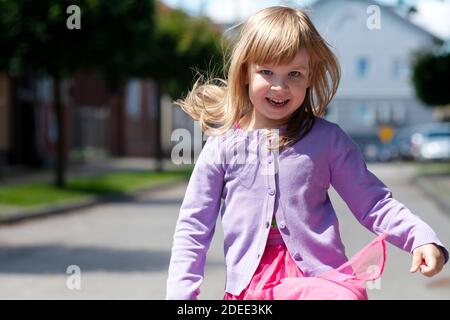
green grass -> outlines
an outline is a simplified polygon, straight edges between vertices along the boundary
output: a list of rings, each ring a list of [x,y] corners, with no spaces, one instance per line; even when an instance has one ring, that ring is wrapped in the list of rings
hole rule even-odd
[[[422,163],[417,165],[417,177],[421,187],[425,193],[429,195],[442,209],[442,212],[449,213],[450,204],[450,200],[448,196],[450,193],[450,163]]]
[[[417,169],[419,177],[420,176],[450,176],[450,163],[439,163],[435,162],[437,163],[419,163]]]
[[[88,178],[74,178],[68,180],[66,188],[59,189],[48,183],[38,183],[17,185],[4,187],[0,187],[0,206],[32,207],[65,202],[85,198],[92,196],[98,196],[110,194],[117,194],[135,191],[165,182],[174,181],[178,181],[189,177],[191,171],[172,171],[160,173],[150,171],[128,172],[120,172],[110,173]]]

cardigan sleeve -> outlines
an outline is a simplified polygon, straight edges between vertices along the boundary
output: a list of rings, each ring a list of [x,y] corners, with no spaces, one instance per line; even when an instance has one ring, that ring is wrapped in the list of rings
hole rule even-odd
[[[200,286],[203,280],[206,257],[215,229],[216,222],[220,208],[224,171],[221,164],[218,137],[209,137],[198,158],[191,175],[179,213],[175,229],[167,282],[166,299],[187,300],[196,299],[200,291]]]
[[[359,222],[368,229],[377,234],[387,233],[386,240],[401,249],[411,253],[416,248],[427,243],[434,243],[440,247],[444,255],[446,264],[449,258],[448,250],[446,249],[430,226],[409,210],[405,205],[393,198],[392,191],[372,173],[368,170],[363,156],[359,148],[351,138],[337,125],[333,124],[335,126],[333,136],[330,140],[329,166],[330,170],[330,180],[331,184],[348,206]]]

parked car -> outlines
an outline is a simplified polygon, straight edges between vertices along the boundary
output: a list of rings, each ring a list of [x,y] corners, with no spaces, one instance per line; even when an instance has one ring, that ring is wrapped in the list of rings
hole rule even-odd
[[[417,129],[416,127],[406,127],[404,128],[398,128],[395,133],[393,138],[390,142],[386,143],[382,143],[378,146],[378,150],[377,159],[380,161],[408,160],[414,159],[411,153],[411,137]]]
[[[385,162],[397,160],[400,158],[398,145],[396,141],[392,140],[391,142],[382,144],[379,145],[377,153],[377,160],[380,161]]]
[[[396,138],[396,143],[398,150],[398,159],[403,160],[413,160],[414,158],[412,152],[412,140],[411,140],[414,133],[418,130],[417,126],[413,126],[409,127],[404,127],[406,128],[399,129],[398,134]]]
[[[427,124],[420,127],[411,137],[411,151],[415,160],[422,161],[442,160],[446,161],[450,161],[450,123],[434,123],[432,124]]]

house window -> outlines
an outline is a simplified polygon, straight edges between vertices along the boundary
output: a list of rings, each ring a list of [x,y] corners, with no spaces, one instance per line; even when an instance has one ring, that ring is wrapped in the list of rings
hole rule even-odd
[[[397,79],[399,78],[400,72],[400,63],[399,59],[394,59],[394,60],[392,64],[392,73],[394,78]]]
[[[404,124],[406,121],[407,114],[406,111],[406,107],[404,103],[400,102],[397,102],[393,104],[393,120],[395,124],[400,125]]]
[[[397,58],[393,60],[392,67],[392,73],[394,78],[397,79],[406,80],[409,78],[409,74],[410,72],[409,67],[407,63]]]
[[[51,103],[52,103],[52,88],[53,84],[51,80],[48,78],[41,78],[36,81],[36,98],[42,102]]]
[[[137,119],[139,117],[140,113],[141,97],[140,84],[139,80],[131,80],[127,83],[126,94],[126,107],[127,115],[131,118]]]
[[[362,103],[357,106],[356,111],[354,114],[354,117],[357,124],[360,124],[366,126],[371,126],[375,124],[375,108],[371,107],[369,107],[366,103]]]
[[[363,78],[367,77],[369,69],[369,62],[367,57],[360,57],[357,61],[357,75],[359,78]]]
[[[383,124],[387,124],[391,123],[391,107],[389,103],[385,102],[384,103],[380,103],[377,107],[377,119],[379,123]]]

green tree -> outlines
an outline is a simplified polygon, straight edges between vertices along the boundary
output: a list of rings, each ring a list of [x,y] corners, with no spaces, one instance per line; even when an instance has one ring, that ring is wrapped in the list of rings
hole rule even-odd
[[[220,28],[205,18],[191,17],[181,10],[173,10],[159,4],[156,17],[155,41],[149,46],[147,51],[142,51],[134,66],[136,74],[143,77],[151,76],[158,84],[158,103],[160,102],[162,93],[166,93],[173,99],[179,98],[188,92],[193,84],[197,71],[214,75],[223,71],[223,60]],[[156,124],[157,157],[157,170],[162,170],[162,152],[160,131],[161,133],[160,120]],[[159,120],[161,106],[158,104],[156,116]]]
[[[221,29],[206,18],[194,18],[179,10],[174,10],[165,14],[161,13],[157,18],[156,41],[158,48],[163,48],[160,54],[157,54],[161,64],[170,68],[169,73],[164,70],[159,74],[155,75],[157,79],[160,79],[164,86],[165,92],[173,98],[178,98],[186,93],[193,83],[196,71],[222,75],[223,71],[223,58],[221,44]],[[170,75],[177,74],[176,78]],[[173,44],[175,48],[170,48]]]
[[[204,70],[214,68],[222,70],[222,59],[220,43],[220,30],[207,19],[191,17],[179,10],[172,10],[159,3],[156,7],[157,13],[155,22],[155,4],[153,0],[40,0],[0,0],[0,67],[8,70],[13,75],[39,72],[53,77],[55,109],[57,113],[58,133],[56,171],[56,185],[64,186],[65,161],[63,152],[65,139],[62,124],[62,110],[60,92],[60,80],[79,71],[94,71],[103,76],[113,91],[127,77],[154,78],[158,84],[157,119],[160,119],[160,95],[166,91],[173,99],[185,94],[192,84],[194,77],[194,69]],[[78,5],[81,13],[81,29],[68,30],[66,23],[70,15],[66,12],[69,5]],[[160,121],[156,121],[157,158],[158,168],[161,169],[162,150]]]
[[[132,74],[132,66],[137,52],[145,51],[148,47],[148,43],[153,41],[154,21],[154,0],[148,0],[40,0],[0,0],[0,68],[8,70],[13,77],[27,73],[41,73],[50,76],[53,80],[54,105],[57,116],[58,133],[56,159],[56,186],[63,187],[65,183],[65,173],[63,116],[60,89],[62,79],[82,70],[95,71],[102,74],[112,89],[123,79]],[[69,29],[66,23],[72,12],[66,13],[70,5],[76,5],[80,10],[81,29]]]
[[[450,53],[436,54],[428,52],[418,54],[413,66],[413,73],[412,78],[416,93],[419,99],[429,106],[444,106],[450,104],[450,92],[448,89],[448,83],[450,75]]]

